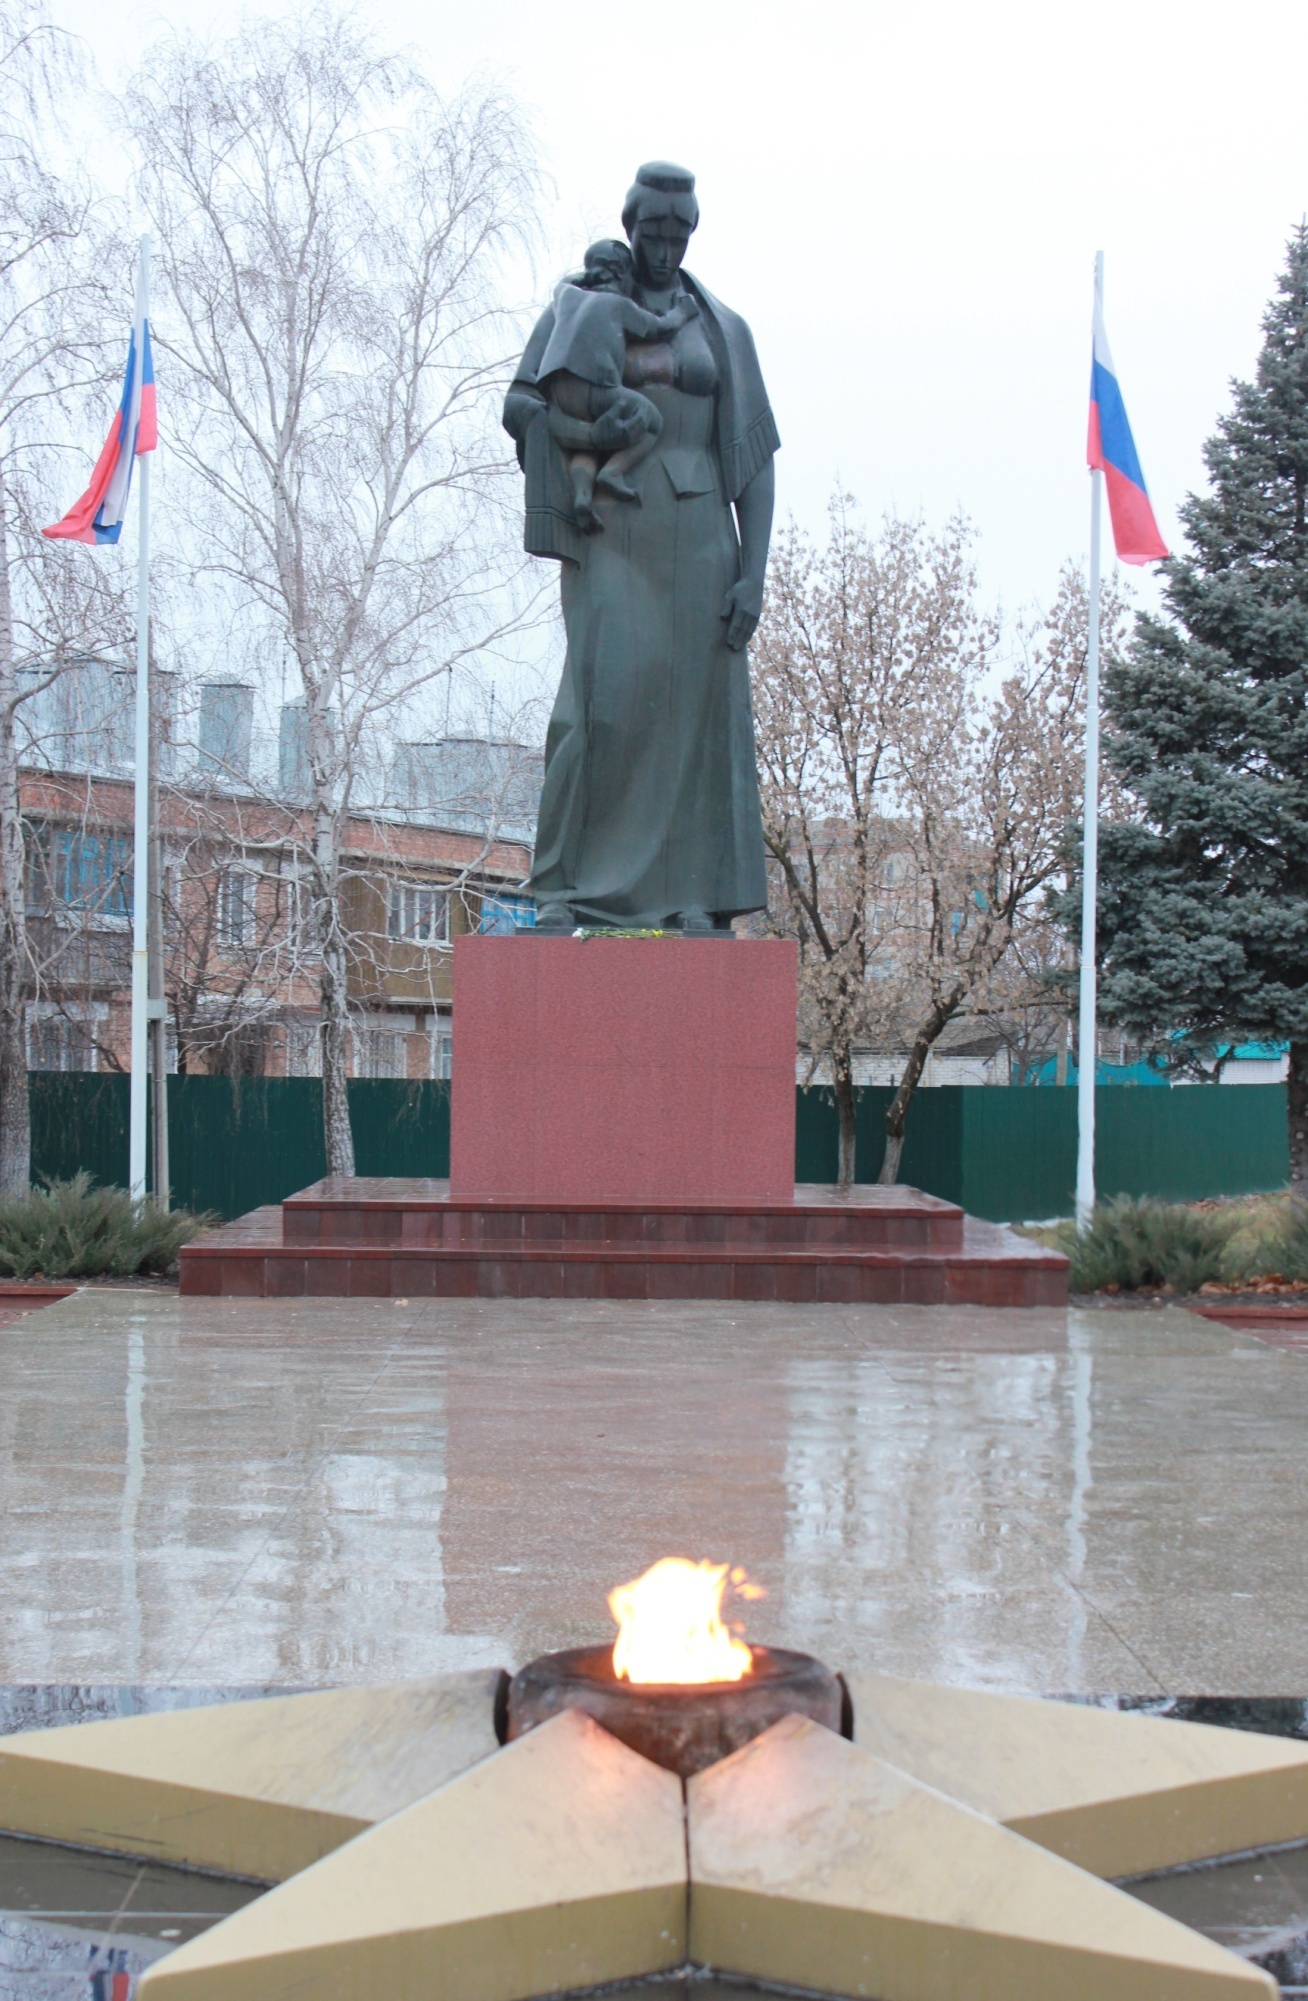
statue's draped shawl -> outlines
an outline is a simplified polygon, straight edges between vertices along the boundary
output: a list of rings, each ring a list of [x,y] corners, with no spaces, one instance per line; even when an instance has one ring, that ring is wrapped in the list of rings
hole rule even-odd
[[[680,280],[700,306],[704,330],[716,360],[719,379],[714,447],[718,456],[725,495],[733,503],[779,447],[780,439],[767,397],[750,329],[743,319],[721,303],[685,271]],[[527,345],[516,378],[506,398],[504,424],[517,443],[519,460],[526,477],[524,546],[529,553],[578,562],[582,552],[582,537],[575,520],[562,457],[547,428],[545,396],[536,379],[556,324],[553,306],[544,311]]]

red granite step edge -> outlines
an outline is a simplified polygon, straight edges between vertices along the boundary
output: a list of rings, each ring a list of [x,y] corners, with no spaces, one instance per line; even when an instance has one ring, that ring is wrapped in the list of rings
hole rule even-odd
[[[685,1245],[876,1248],[923,1247],[945,1250],[962,1247],[963,1213],[957,1206],[909,1189],[859,1188],[846,1192],[814,1185],[797,1187],[794,1202],[717,1205],[702,1203],[568,1202],[450,1197],[447,1183],[358,1178],[318,1183],[282,1204],[282,1239],[292,1245],[486,1246],[490,1244]]]
[[[1245,1325],[1292,1323],[1308,1323],[1308,1306],[1272,1301],[1266,1303],[1196,1304],[1186,1301],[1188,1309],[1201,1317],[1237,1327]]]
[[[1003,1306],[1063,1305],[1067,1298],[1067,1260],[1000,1227],[969,1221],[970,1244],[961,1251],[721,1246],[579,1246],[568,1244],[445,1246],[402,1250],[373,1245],[296,1247],[275,1241],[276,1211],[262,1211],[197,1240],[182,1250],[180,1291],[186,1296],[261,1297],[535,1297],[781,1300],[797,1303],[949,1303]]]
[[[75,1295],[79,1288],[76,1284],[64,1285],[51,1282],[11,1281],[0,1282],[0,1327],[9,1325],[28,1316],[32,1312]]]

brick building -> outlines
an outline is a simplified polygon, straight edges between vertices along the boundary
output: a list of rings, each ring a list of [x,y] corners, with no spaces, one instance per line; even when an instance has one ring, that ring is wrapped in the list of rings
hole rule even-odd
[[[314,1075],[318,1065],[317,961],[305,866],[313,828],[303,800],[303,709],[284,707],[273,755],[252,727],[253,692],[237,683],[201,687],[192,747],[164,734],[158,787],[165,975],[171,1064],[186,1071],[252,1075]],[[541,756],[522,745],[465,737],[396,746],[370,802],[348,815],[343,837],[340,907],[346,943],[355,1076],[424,1077],[450,1074],[451,941],[462,932],[530,924],[534,909],[520,888],[530,863]],[[29,725],[30,744],[19,774],[27,853],[27,916],[31,963],[28,1047],[31,1068],[112,1070],[128,1066],[133,855],[129,715],[134,678],[129,669],[92,660],[67,671]]]

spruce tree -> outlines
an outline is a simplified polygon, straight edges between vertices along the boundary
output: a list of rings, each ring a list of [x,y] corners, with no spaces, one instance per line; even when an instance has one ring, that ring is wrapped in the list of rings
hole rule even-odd
[[[1233,407],[1205,448],[1210,491],[1188,498],[1181,511],[1190,551],[1165,566],[1166,617],[1141,616],[1128,656],[1109,665],[1104,681],[1108,756],[1141,808],[1139,821],[1103,827],[1099,930],[1104,970],[1103,1009],[1147,1047],[1195,1053],[1248,1038],[1289,1041],[1290,1182],[1308,1195],[1308,226],[1299,226],[1263,324],[1265,338],[1253,383],[1233,383]]]

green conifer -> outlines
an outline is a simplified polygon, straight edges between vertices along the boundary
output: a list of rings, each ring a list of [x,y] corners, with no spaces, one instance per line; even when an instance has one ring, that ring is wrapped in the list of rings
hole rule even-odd
[[[1139,821],[1102,828],[1099,932],[1104,970],[1103,1009],[1147,1047],[1197,1051],[1249,1039],[1288,1041],[1291,1181],[1308,1192],[1308,230],[1301,225],[1289,243],[1287,262],[1263,322],[1265,338],[1254,382],[1233,384],[1233,405],[1204,449],[1211,490],[1188,499],[1180,512],[1191,550],[1165,566],[1167,618],[1140,617],[1128,657],[1111,663],[1105,674],[1106,754],[1142,809]]]

